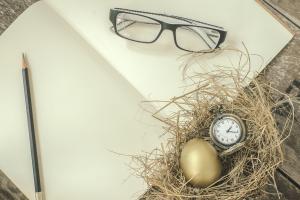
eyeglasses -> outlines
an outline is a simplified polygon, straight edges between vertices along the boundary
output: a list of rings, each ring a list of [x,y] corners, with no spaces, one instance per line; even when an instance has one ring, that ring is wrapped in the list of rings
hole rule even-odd
[[[118,36],[133,41],[143,43],[153,43],[158,39],[164,30],[172,30],[175,44],[179,49],[190,52],[211,52],[218,48],[225,40],[227,32],[221,27],[191,19],[170,15],[140,11],[118,8],[110,9],[110,20],[113,24],[112,29]]]

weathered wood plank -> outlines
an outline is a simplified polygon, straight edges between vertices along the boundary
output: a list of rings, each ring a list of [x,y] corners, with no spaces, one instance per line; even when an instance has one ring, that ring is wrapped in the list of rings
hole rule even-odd
[[[300,20],[300,1],[298,0],[267,0],[277,6],[293,17],[294,17],[299,20]]]
[[[22,192],[8,179],[4,173],[0,170],[0,200],[28,200]]]
[[[18,16],[29,6],[38,1],[39,0],[0,0],[0,35],[16,18]]]
[[[298,188],[294,185],[289,182],[281,173],[277,173],[275,177],[277,185],[279,191],[283,193],[285,199],[290,200],[299,200],[300,198],[300,192],[299,188]]]
[[[300,177],[300,125],[296,123],[293,128],[292,132],[290,136],[285,142],[283,147],[285,152],[285,161],[276,174],[276,181],[278,190],[284,194],[285,199],[293,200],[296,199],[300,199],[300,193],[299,189]],[[269,65],[266,70],[266,77],[270,80],[274,87],[284,92],[288,87],[292,81],[296,79],[300,79],[300,35],[296,27],[291,25],[288,21],[279,15],[277,15],[291,27],[296,33],[295,37],[287,46]],[[272,3],[279,8],[282,13],[286,14],[290,17],[297,23],[300,18],[300,1],[296,0],[267,0]],[[296,117],[300,120],[300,109],[299,105],[295,105],[296,113]],[[299,93],[300,90],[294,86],[293,93]],[[277,121],[281,122],[285,119],[278,117]],[[291,182],[286,177],[293,179]]]
[[[266,70],[266,76],[271,83],[272,83],[274,87],[283,92],[288,88],[292,81],[296,79],[300,79],[300,35],[298,31],[293,39],[268,66]],[[285,157],[285,161],[281,167],[281,168],[286,174],[292,178],[300,185],[300,127],[299,123],[295,123],[291,134],[289,138],[285,141],[284,145]],[[282,0],[271,0],[275,5],[280,7],[282,12],[286,13],[288,10],[289,15],[300,18],[300,1],[290,0],[280,1]],[[300,119],[300,106],[295,104],[296,118]],[[300,88],[295,87],[292,91],[294,93],[300,93]],[[297,29],[291,23],[287,23],[292,30],[297,31]],[[283,21],[288,22],[282,16],[278,15]],[[278,121],[281,122],[285,119],[278,117]]]

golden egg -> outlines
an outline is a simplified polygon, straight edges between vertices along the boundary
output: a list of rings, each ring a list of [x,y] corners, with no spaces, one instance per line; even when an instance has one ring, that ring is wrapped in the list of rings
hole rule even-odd
[[[217,152],[213,146],[205,140],[196,138],[189,141],[185,144],[182,150],[180,158],[180,166],[187,181],[193,185],[199,187],[206,187],[213,183],[220,178],[221,173],[222,169],[220,160],[219,160]]]

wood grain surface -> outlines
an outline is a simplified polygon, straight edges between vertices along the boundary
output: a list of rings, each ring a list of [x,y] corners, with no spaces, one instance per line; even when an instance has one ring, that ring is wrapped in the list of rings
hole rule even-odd
[[[300,125],[296,123],[290,136],[284,143],[285,157],[285,161],[275,175],[277,188],[282,193],[279,197],[277,194],[267,194],[259,199],[279,199],[296,200],[300,199],[300,190],[299,188],[300,182]],[[300,80],[300,34],[299,30],[283,17],[275,11],[270,10],[275,14],[296,33],[294,38],[267,67],[264,73],[273,85],[273,86],[281,91],[285,91],[294,80]],[[38,0],[0,0],[0,35],[26,8]],[[0,169],[0,200],[25,200],[27,199],[7,177]],[[269,2],[273,3],[279,11],[283,12],[295,21],[299,23],[300,19],[300,0],[266,0]],[[296,117],[300,120],[300,107],[295,104],[296,112]],[[300,94],[300,88],[294,86],[292,92]],[[276,188],[269,188],[268,191],[276,193]],[[284,119],[280,115],[277,119],[279,123]]]
[[[283,92],[285,91],[294,80],[300,80],[300,33],[298,28],[290,23],[285,19],[281,17],[282,20],[288,24],[291,29],[295,32],[295,37],[269,65],[266,70],[266,76],[273,85],[276,88]],[[280,191],[284,193],[287,199],[295,200],[300,199],[300,146],[300,124],[295,122],[291,135],[284,143],[285,161],[278,171],[278,179],[277,184]],[[283,12],[300,25],[300,0],[268,0],[278,7],[278,9]],[[295,114],[297,119],[300,119],[300,105],[294,105],[296,110]],[[300,94],[300,88],[293,86],[292,92],[295,93]],[[278,117],[277,121],[281,122],[283,118]]]

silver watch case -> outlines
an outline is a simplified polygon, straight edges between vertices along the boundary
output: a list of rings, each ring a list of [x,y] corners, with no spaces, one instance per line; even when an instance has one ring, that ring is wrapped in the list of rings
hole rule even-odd
[[[213,121],[210,127],[209,132],[210,136],[212,140],[219,148],[224,149],[228,149],[233,146],[244,141],[246,138],[247,133],[246,132],[246,128],[245,124],[242,119],[238,116],[234,114],[227,113],[223,113],[225,114],[218,115]],[[213,132],[214,126],[216,123],[218,121],[224,118],[231,119],[237,122],[241,129],[241,135],[239,139],[235,144],[227,145],[220,143],[215,137]]]

